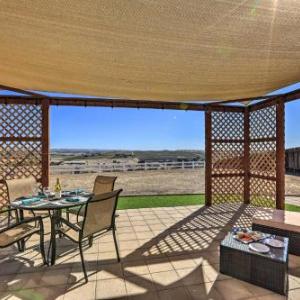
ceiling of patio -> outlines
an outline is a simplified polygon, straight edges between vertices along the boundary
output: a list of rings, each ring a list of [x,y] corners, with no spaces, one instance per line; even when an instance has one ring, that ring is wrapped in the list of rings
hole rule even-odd
[[[277,1],[191,0],[130,1],[126,0],[54,1],[43,0],[29,1],[5,0],[1,2],[0,19],[0,83],[23,89],[60,92],[109,97],[169,101],[222,100],[258,96],[299,81],[300,59],[300,1],[294,0]]]

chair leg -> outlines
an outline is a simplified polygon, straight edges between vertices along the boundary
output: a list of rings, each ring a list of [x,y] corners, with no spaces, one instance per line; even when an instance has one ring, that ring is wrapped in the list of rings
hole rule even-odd
[[[8,220],[7,224],[8,222],[7,226],[9,227],[10,226],[11,216],[12,218],[11,213],[11,211],[8,211]]]
[[[113,227],[112,230],[114,240],[115,246],[116,251],[117,255],[118,262],[120,262],[120,259],[118,246],[115,232],[115,227]]]
[[[44,231],[42,226],[40,229],[40,250],[42,257],[44,266],[45,265],[47,264],[47,263],[45,255],[44,240]]]
[[[90,247],[92,247],[93,243],[93,236],[90,236],[88,240],[89,246]]]
[[[82,267],[84,274],[86,284],[88,282],[88,278],[85,266],[83,254],[82,243],[82,241],[80,241],[79,244],[80,255],[81,257]]]

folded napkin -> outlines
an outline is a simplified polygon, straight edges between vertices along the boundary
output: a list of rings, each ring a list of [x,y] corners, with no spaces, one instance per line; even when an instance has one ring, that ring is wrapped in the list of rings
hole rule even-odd
[[[48,197],[43,193],[39,192],[38,196],[37,197],[41,198],[39,199],[44,199]]]
[[[78,198],[65,198],[64,200],[68,202],[78,202],[81,200]]]
[[[75,193],[79,194],[83,192],[85,190],[81,189],[76,189],[69,192],[72,194],[77,194]]]
[[[24,205],[28,205],[32,204],[36,202],[39,202],[40,200],[40,198],[36,197],[32,198],[28,198],[21,200],[21,203]]]

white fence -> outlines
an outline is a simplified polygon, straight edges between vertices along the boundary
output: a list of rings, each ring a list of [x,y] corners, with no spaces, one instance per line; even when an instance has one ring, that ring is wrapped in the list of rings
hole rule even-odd
[[[51,166],[51,174],[71,174],[90,173],[113,172],[121,172],[136,171],[143,170],[141,171],[152,170],[160,170],[183,169],[189,169],[204,168],[204,161],[185,161],[181,162],[149,162],[132,164],[126,163],[100,163],[92,165],[61,165]]]

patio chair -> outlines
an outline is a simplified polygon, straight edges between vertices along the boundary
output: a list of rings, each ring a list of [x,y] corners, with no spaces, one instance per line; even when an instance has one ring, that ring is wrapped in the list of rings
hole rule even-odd
[[[80,255],[81,257],[82,267],[84,274],[85,282],[88,282],[88,279],[84,261],[83,252],[83,242],[87,241],[93,236],[98,236],[108,231],[112,231],[118,262],[120,261],[119,251],[118,248],[115,231],[115,215],[119,194],[123,191],[120,189],[109,193],[94,195],[87,201],[85,210],[84,212],[83,221],[75,224],[64,218],[60,218],[60,222],[64,225],[58,229],[58,233],[62,234],[68,238],[72,241],[79,244]]]
[[[44,247],[44,230],[42,218],[40,216],[34,217],[21,221],[19,221],[18,213],[16,209],[9,208],[11,209],[0,210],[0,214],[7,213],[12,214],[12,212],[15,212],[16,223],[10,225],[0,229],[0,249],[5,248],[17,243],[19,251],[22,251],[20,244],[21,241],[30,237],[34,234],[40,234],[40,250],[43,260],[43,264],[46,264],[45,254]],[[39,224],[39,226],[29,224],[34,222]]]
[[[118,177],[112,176],[105,176],[99,175],[95,178],[93,190],[93,194],[96,195],[107,193],[108,193],[114,190],[114,185],[117,178]],[[83,217],[85,212],[85,205],[81,205],[78,210],[78,207],[71,208],[67,210],[67,218],[69,221],[69,213],[78,215],[77,216],[77,224],[79,221],[79,216]]]
[[[5,181],[8,193],[9,204],[19,198],[24,197],[30,196],[34,193],[37,188],[37,183],[34,177],[30,176],[30,177],[18,179],[7,180]],[[24,217],[40,216],[44,218],[49,216],[49,214],[44,212],[36,212],[29,210],[23,211]],[[8,211],[8,226],[10,223],[10,221],[12,217],[10,213]]]
[[[37,189],[38,189],[37,183],[34,177],[32,176],[28,176],[30,177],[25,178],[6,180],[5,183],[7,188],[8,196],[9,203],[10,203],[21,197],[30,197],[30,196],[35,194]],[[39,216],[43,218],[48,217],[49,213],[47,212],[39,211],[34,212],[30,210],[27,210],[23,212],[25,218],[26,217]],[[9,212],[8,219],[8,226],[10,223],[11,215]]]

